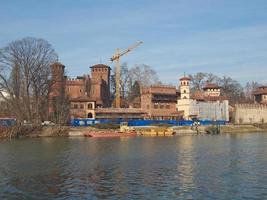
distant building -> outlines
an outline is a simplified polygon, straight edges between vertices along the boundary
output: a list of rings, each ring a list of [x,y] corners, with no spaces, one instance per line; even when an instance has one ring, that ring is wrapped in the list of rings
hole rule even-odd
[[[68,97],[70,101],[71,105],[70,112],[72,118],[95,118],[95,113],[93,110],[98,107],[108,107],[111,105],[110,92],[110,67],[102,64],[98,64],[91,67],[91,75],[78,76],[77,78],[69,78],[65,76],[65,66],[58,62],[51,64],[51,70],[52,74],[50,99],[56,98],[65,93]],[[49,110],[51,114],[53,111],[52,106],[50,106]],[[93,108],[87,106],[92,105]]]
[[[144,117],[146,114],[147,113],[142,110],[137,108],[96,108],[95,113],[96,116],[94,117],[97,119],[118,119],[128,120],[133,119],[144,119]]]
[[[141,109],[145,112],[147,113],[146,118],[153,119],[161,120],[178,119],[181,117],[181,113],[177,112],[176,105],[177,99],[179,95],[175,87],[171,86],[156,85],[154,86],[146,87],[141,89]]]
[[[71,98],[70,100],[71,104],[70,111],[71,118],[82,118],[95,119],[96,116],[95,111],[95,105],[96,107],[95,101],[94,101],[87,97],[78,97],[76,98]]]
[[[222,120],[229,121],[229,103],[227,97],[221,95],[221,88],[215,84],[208,83],[203,87],[203,91],[197,91],[191,95],[190,88],[190,77],[182,77],[180,80],[180,89],[181,97],[177,101],[177,111],[183,111],[183,118],[187,120],[195,119],[208,120]]]
[[[253,104],[237,104],[235,105],[234,114],[234,122],[238,124],[243,124],[262,123],[266,123],[267,121],[267,86],[260,86],[253,91],[255,103]]]
[[[254,96],[255,103],[266,104],[267,104],[267,86],[261,86],[259,87],[253,92]]]
[[[65,66],[58,62],[51,65],[52,77],[52,88],[50,96],[59,96],[63,89],[65,91],[71,100],[73,98],[83,97],[87,97],[96,102],[96,107],[108,107],[111,105],[110,96],[110,67],[106,65],[100,64],[95,65],[91,67],[91,76],[89,75],[79,76],[75,79],[64,76],[65,70]]]

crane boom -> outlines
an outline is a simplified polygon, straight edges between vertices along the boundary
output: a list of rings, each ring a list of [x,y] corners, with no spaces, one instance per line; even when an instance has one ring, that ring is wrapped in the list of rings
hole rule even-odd
[[[110,60],[113,62],[113,61],[118,59],[122,56],[126,54],[143,43],[144,42],[140,41],[131,46],[127,48],[127,49],[120,53],[118,52],[115,53],[117,54],[114,54]]]
[[[113,63],[114,60],[116,63],[116,75],[115,79],[116,83],[116,91],[115,106],[116,108],[120,108],[121,104],[121,100],[120,81],[120,57],[126,54],[131,51],[138,46],[144,42],[140,41],[129,47],[125,50],[120,53],[120,49],[117,49],[116,52],[110,59]]]

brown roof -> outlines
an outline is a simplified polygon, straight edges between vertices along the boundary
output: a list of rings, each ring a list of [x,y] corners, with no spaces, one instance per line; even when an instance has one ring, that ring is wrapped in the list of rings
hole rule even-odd
[[[82,96],[80,97],[74,98],[70,98],[70,102],[94,102],[96,101],[86,96]]]
[[[195,90],[195,94],[194,92],[191,96],[192,99],[199,100],[204,100],[204,96],[202,92],[198,90],[196,92]]]
[[[189,81],[192,79],[189,77],[183,76],[185,77],[180,78],[180,81],[188,80]]]
[[[197,91],[190,97],[193,99],[200,101],[218,101],[216,100],[221,101],[229,99],[225,96],[205,96],[201,91]]]
[[[224,96],[204,96],[204,101],[219,101],[228,100],[228,97]]]
[[[107,65],[103,64],[97,64],[90,67],[91,68],[111,68]]]
[[[202,88],[205,89],[217,89],[222,88],[216,84],[212,83],[208,83]]]
[[[267,94],[267,86],[261,86],[257,88],[253,93],[254,95],[258,95]]]
[[[185,111],[176,111],[171,113],[173,115],[183,116],[184,112]]]
[[[124,114],[131,113],[140,114],[144,114],[147,113],[141,110],[142,109],[128,108],[98,108],[94,111],[97,113],[126,113]]]
[[[51,66],[60,66],[65,67],[63,64],[57,61],[57,62],[52,63]]]

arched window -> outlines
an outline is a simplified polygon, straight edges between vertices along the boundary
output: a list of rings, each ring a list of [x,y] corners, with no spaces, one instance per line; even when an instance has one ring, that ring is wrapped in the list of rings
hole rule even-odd
[[[88,109],[93,109],[92,103],[88,103]]]
[[[184,90],[184,93],[186,93],[186,90]]]
[[[88,113],[87,116],[87,118],[93,118],[93,114],[92,113]]]

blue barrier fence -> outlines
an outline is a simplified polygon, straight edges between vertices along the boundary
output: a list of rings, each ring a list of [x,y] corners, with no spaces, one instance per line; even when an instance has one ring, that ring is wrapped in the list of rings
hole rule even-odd
[[[191,120],[177,120],[179,121],[173,120],[130,120],[116,119],[112,120],[106,119],[98,119],[100,120],[94,119],[74,119],[70,121],[70,125],[73,126],[91,126],[97,124],[119,124],[122,122],[123,122],[127,121],[129,126],[146,126],[158,124],[167,124],[175,126],[190,126],[195,122]],[[228,122],[226,121],[220,120],[216,121],[208,120],[199,120],[200,125],[204,125],[205,126],[215,124],[222,125],[224,125]]]
[[[16,124],[16,119],[10,118],[0,118],[0,126],[12,126]]]

